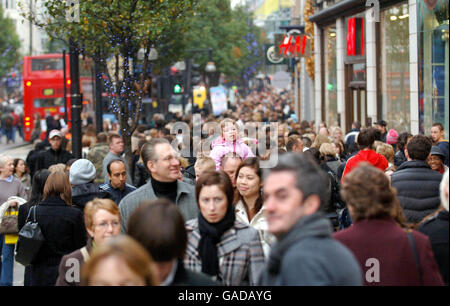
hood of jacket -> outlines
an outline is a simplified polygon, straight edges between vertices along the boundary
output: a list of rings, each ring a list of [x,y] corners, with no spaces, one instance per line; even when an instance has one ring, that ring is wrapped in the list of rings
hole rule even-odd
[[[374,151],[370,149],[371,150],[361,150],[357,155],[361,158],[359,159],[365,160],[372,164],[372,165],[380,167],[383,166],[384,160],[385,162],[385,158],[383,155],[379,154]]]
[[[86,183],[88,184],[77,185],[72,187],[72,197],[83,195],[85,196],[89,194],[97,193],[101,192],[100,185],[96,183]]]

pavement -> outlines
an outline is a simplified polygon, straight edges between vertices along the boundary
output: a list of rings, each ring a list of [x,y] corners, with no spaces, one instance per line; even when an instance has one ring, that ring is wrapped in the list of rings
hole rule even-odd
[[[23,141],[18,134],[17,134],[15,143],[6,144],[6,137],[1,135],[0,140],[1,140],[0,147],[0,154],[5,154],[10,156],[13,158],[21,158],[25,160],[27,156],[29,151],[32,150],[33,146],[32,144]],[[13,286],[23,286],[24,277],[24,273],[25,267],[19,263],[15,262],[14,266],[13,277]]]

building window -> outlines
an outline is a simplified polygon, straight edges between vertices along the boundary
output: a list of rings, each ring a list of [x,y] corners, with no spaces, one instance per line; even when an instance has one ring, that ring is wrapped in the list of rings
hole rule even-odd
[[[419,98],[419,128],[421,133],[429,134],[431,127],[434,122],[441,122],[445,128],[447,140],[449,136],[449,74],[449,0],[436,0],[434,4],[423,1],[417,1],[418,23],[418,44]]]
[[[399,132],[410,131],[410,82],[409,59],[409,21],[408,4],[401,4],[382,11],[380,23],[381,33],[381,77],[382,99],[382,117],[388,124],[388,128],[397,130]]]
[[[336,44],[336,26],[332,24],[332,26],[325,28],[324,32],[325,44],[325,64],[325,98],[326,120],[328,126],[338,126],[337,97],[337,68],[336,57],[337,53]]]

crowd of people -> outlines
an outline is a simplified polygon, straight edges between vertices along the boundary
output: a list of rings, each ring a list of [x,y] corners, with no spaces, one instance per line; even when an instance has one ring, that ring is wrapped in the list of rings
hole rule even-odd
[[[230,106],[230,110],[219,116],[202,116],[202,135],[188,135],[190,142],[200,144],[200,150],[183,157],[185,135],[173,129],[176,122],[184,122],[192,128],[193,118],[179,114],[155,115],[152,122],[139,126],[132,136],[132,159],[125,158],[123,137],[114,132],[95,134],[91,125],[87,125],[83,137],[83,158],[75,160],[64,131],[54,129],[48,132],[49,149],[39,139],[25,160],[16,160],[4,155],[0,156],[0,199],[0,218],[17,213],[19,231],[34,212],[45,240],[31,264],[25,267],[24,285],[68,286],[75,285],[166,285],[230,286],[249,285],[448,285],[449,240],[448,199],[448,168],[449,146],[441,123],[434,124],[428,136],[394,131],[381,119],[373,126],[363,127],[356,121],[346,136],[340,127],[298,120],[293,111],[292,97],[289,92],[255,91]],[[2,249],[1,285],[13,285],[14,247],[19,235],[5,233],[0,236]],[[265,168],[262,164],[276,155],[275,166]],[[247,132],[257,125],[264,127],[255,134]],[[271,123],[279,123],[276,130],[266,128]],[[214,123],[221,129],[216,134]]]

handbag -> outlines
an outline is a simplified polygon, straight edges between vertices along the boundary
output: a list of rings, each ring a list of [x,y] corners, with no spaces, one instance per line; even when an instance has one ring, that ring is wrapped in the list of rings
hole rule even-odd
[[[12,207],[8,207],[1,221],[0,226],[0,234],[17,234],[18,232],[18,211],[17,209]]]
[[[33,261],[38,253],[41,247],[45,240],[39,225],[36,219],[36,211],[37,207],[33,206],[28,214],[26,224],[22,228],[19,233],[16,248],[16,261],[20,263],[25,266],[30,265]],[[33,211],[33,220],[29,220],[30,216]]]

